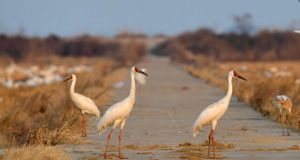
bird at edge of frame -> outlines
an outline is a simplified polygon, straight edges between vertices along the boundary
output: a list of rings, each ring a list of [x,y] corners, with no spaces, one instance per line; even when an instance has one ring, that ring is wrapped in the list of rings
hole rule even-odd
[[[85,114],[90,114],[96,116],[99,120],[100,118],[100,112],[98,108],[94,102],[89,98],[85,96],[78,93],[75,93],[76,76],[73,74],[72,75],[65,79],[64,82],[66,82],[70,80],[72,81],[70,88],[70,95],[71,99],[75,106],[80,112],[82,116],[82,137],[86,137],[87,135],[85,121]]]
[[[280,113],[280,117],[282,130],[282,136],[285,136],[284,131],[284,121],[285,123],[287,132],[286,136],[290,136],[290,134],[288,130],[288,126],[287,116],[291,117],[292,118],[296,118],[298,122],[298,126],[299,134],[300,136],[300,120],[298,116],[292,113],[292,102],[290,98],[284,95],[278,95],[274,97],[273,97],[271,101],[272,105],[278,109],[279,109]]]
[[[122,159],[128,159],[124,157],[123,157],[121,153],[121,137],[123,128],[128,117],[132,109],[135,102],[135,87],[136,89],[135,82],[135,75],[136,73],[143,74],[147,76],[149,75],[134,66],[131,68],[130,76],[131,80],[131,86],[129,94],[125,99],[117,103],[116,103],[108,108],[103,116],[100,120],[97,126],[97,130],[100,135],[107,127],[108,127],[113,125],[112,129],[108,136],[107,143],[104,155],[104,158],[108,158],[107,155],[107,151],[111,135],[114,129],[120,124],[119,145],[119,158]]]
[[[241,79],[247,81],[247,79],[240,75],[235,71],[230,71],[228,74],[228,90],[226,96],[220,100],[210,105],[203,109],[194,123],[192,127],[193,131],[193,135],[195,138],[197,134],[202,127],[211,124],[212,128],[208,138],[209,142],[207,158],[211,158],[210,155],[210,149],[211,143],[212,141],[213,151],[213,158],[223,158],[221,157],[216,157],[215,153],[214,134],[214,133],[218,120],[224,115],[228,108],[232,94],[232,88],[233,90],[232,83],[232,79],[233,77]]]
[[[294,32],[300,34],[300,30],[294,30]]]

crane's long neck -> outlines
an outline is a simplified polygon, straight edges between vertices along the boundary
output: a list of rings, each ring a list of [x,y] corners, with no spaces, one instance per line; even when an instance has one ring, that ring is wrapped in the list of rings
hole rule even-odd
[[[74,92],[75,88],[76,79],[73,79],[70,87],[70,95],[71,97],[75,94],[75,90]]]
[[[225,97],[226,101],[229,102],[232,95],[232,76],[230,75],[228,75],[228,89],[227,93]]]
[[[133,71],[131,71],[131,87],[130,92],[128,98],[133,104],[135,101],[135,78],[134,80],[135,72]]]

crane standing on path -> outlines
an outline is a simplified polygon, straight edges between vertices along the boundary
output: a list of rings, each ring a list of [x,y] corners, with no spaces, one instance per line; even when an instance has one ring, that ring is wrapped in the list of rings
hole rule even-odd
[[[100,112],[98,108],[94,102],[89,98],[83,95],[76,93],[75,92],[76,77],[73,73],[72,75],[65,79],[64,82],[69,81],[67,80],[72,80],[72,82],[70,88],[70,97],[74,104],[81,113],[82,115],[82,136],[85,137],[87,136],[85,122],[85,116],[86,112],[88,114],[95,115],[99,120],[100,116]]]
[[[287,116],[286,113],[284,117],[284,115],[282,115],[287,112],[288,113],[290,117],[297,117],[296,115],[292,114],[291,109],[292,111],[292,102],[290,98],[284,95],[278,95],[274,97],[271,102],[275,107],[279,109],[280,113],[280,117],[282,129],[282,136],[285,136],[284,131],[284,120],[287,126],[288,124],[287,120]],[[290,136],[290,134],[288,130],[288,128],[286,128],[287,132],[286,136]],[[299,123],[299,128],[300,126],[300,120]],[[298,129],[300,130],[300,128]],[[298,132],[300,133],[300,131]]]
[[[135,100],[135,72],[140,73],[145,75],[148,76],[148,75],[134,66],[134,67],[131,68],[131,88],[128,97],[121,101],[109,107],[104,115],[100,120],[97,126],[97,129],[100,135],[107,127],[113,125],[113,127],[110,133],[109,133],[106,147],[105,151],[104,158],[107,158],[107,151],[111,135],[114,129],[120,124],[119,146],[119,158],[122,159],[127,159],[124,157],[122,157],[121,152],[121,140],[122,130],[125,124],[126,120],[130,113],[133,107]]]
[[[194,137],[196,137],[197,134],[202,127],[206,125],[212,124],[212,128],[210,133],[209,136],[209,145],[207,157],[210,158],[210,140],[212,140],[213,150],[213,158],[216,158],[215,153],[214,135],[214,131],[218,121],[225,113],[227,111],[228,107],[232,94],[232,78],[235,77],[239,78],[243,80],[247,81],[245,78],[238,74],[234,71],[230,71],[228,74],[228,91],[225,97],[218,101],[210,105],[203,110],[202,111],[199,115],[197,119],[194,123],[192,128]]]

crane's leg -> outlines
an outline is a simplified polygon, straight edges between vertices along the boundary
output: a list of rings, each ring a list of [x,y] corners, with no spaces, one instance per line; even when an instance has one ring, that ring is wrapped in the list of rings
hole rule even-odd
[[[107,152],[109,141],[112,133],[114,129],[112,129],[108,136],[107,144],[106,147],[105,151],[104,158],[107,158],[107,153],[106,155]]]
[[[121,122],[120,125],[120,129],[119,142],[119,158],[122,159],[129,159],[127,158],[122,156],[121,151],[121,137],[123,128],[125,124],[126,120],[125,120]]]
[[[122,159],[129,159],[127,158],[122,156],[121,153],[121,141],[122,129],[120,129],[119,142],[119,158]]]
[[[280,114],[281,123],[282,131],[282,136],[284,136],[284,130],[283,123],[282,114]]]
[[[214,136],[214,130],[212,130],[212,135],[211,140],[212,138],[213,152],[213,159],[224,159],[224,157],[216,157],[215,153],[215,149]]]
[[[212,138],[213,151],[213,158],[216,158],[215,153],[215,149],[214,136],[214,130],[212,130],[212,136],[211,140]]]
[[[287,136],[291,136],[288,130],[288,123],[286,118],[285,117],[286,128],[287,132]]]
[[[83,123],[82,130],[82,137],[86,137],[87,136],[86,132],[85,121],[85,117],[83,113],[82,116],[82,125]]]
[[[210,140],[212,137],[213,130],[212,129],[208,137],[209,138],[209,142],[208,151],[207,158],[210,158]]]

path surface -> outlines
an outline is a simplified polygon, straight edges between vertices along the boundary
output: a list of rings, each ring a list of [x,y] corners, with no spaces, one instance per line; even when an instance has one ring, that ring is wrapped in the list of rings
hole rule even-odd
[[[222,98],[225,94],[222,90],[214,86],[208,84],[187,74],[182,67],[172,65],[167,58],[160,58],[149,56],[144,61],[137,65],[139,68],[145,67],[149,76],[147,79],[147,85],[142,87],[141,92],[137,93],[136,103],[125,125],[122,136],[123,155],[131,159],[182,159],[182,153],[177,152],[179,148],[179,143],[188,142],[200,144],[207,140],[211,126],[205,126],[196,138],[192,137],[191,127],[202,109],[208,105]],[[230,103],[229,109],[217,125],[214,139],[224,144],[233,144],[234,148],[228,148],[222,151],[218,151],[216,155],[232,159],[299,159],[300,155],[300,150],[296,147],[300,145],[300,136],[295,132],[290,133],[296,136],[285,137],[279,136],[281,133],[281,126],[273,121],[267,119],[255,111],[250,107],[238,101],[233,97]],[[64,150],[71,155],[72,159],[103,159],[104,152],[108,134],[111,129],[106,130],[100,137],[96,132],[96,125],[99,122],[93,119],[87,138],[94,142],[94,144],[80,145],[63,145]],[[119,127],[112,134],[108,155],[117,160],[118,151],[117,149],[118,143]],[[128,72],[128,77],[124,87],[115,91],[114,102],[120,101],[128,95],[130,84]],[[197,151],[203,154],[207,153],[206,146],[204,151]],[[146,146],[146,150],[141,148]]]

